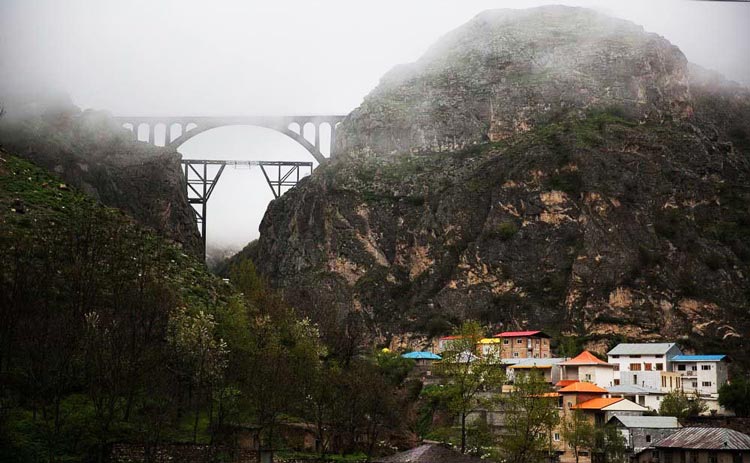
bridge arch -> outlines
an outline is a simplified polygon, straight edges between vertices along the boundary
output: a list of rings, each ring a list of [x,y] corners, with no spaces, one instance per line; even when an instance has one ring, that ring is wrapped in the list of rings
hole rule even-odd
[[[126,129],[128,125],[139,128],[145,125],[146,133],[139,136],[140,129],[136,134],[136,139],[147,140],[150,144],[155,144],[155,126],[163,124],[165,129],[164,144],[175,149],[190,139],[199,134],[215,128],[227,126],[255,126],[274,130],[290,138],[302,146],[320,163],[324,162],[327,158],[323,154],[321,148],[321,125],[326,124],[330,129],[330,135],[328,139],[330,158],[334,153],[333,149],[336,126],[343,120],[344,116],[340,115],[318,115],[314,116],[253,116],[231,117],[157,117],[119,116],[115,118]],[[314,136],[306,138],[308,127],[313,131]],[[295,125],[300,128],[298,132],[292,129]],[[176,127],[180,128],[178,135]]]

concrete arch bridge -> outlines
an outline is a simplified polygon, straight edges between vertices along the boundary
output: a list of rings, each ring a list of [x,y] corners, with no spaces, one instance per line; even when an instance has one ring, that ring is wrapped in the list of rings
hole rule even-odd
[[[345,116],[341,115],[300,115],[296,116],[228,116],[224,117],[192,116],[161,117],[155,116],[116,116],[115,118],[123,127],[132,131],[136,139],[153,145],[177,148],[185,142],[199,134],[215,128],[227,126],[253,126],[267,128],[283,134],[303,146],[318,163],[322,163],[335,155],[333,150],[336,128]],[[279,161],[182,159],[188,201],[192,204],[205,249],[206,239],[207,207],[209,198],[226,166],[259,166],[275,198],[281,196],[285,190],[296,185],[304,173],[312,173],[313,162]],[[321,147],[323,139],[327,139],[327,146]],[[157,138],[157,127],[163,135]],[[328,158],[322,153],[329,153]]]

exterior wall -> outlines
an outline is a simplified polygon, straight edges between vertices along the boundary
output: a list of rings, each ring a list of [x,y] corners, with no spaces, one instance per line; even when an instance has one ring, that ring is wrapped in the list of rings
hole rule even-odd
[[[671,360],[674,356],[682,354],[680,349],[675,345],[664,354],[654,355],[608,355],[608,363],[617,365],[615,372],[615,379],[618,379],[618,371],[620,375],[621,384],[635,384],[623,382],[623,373],[633,371],[639,373],[643,373],[657,371],[671,371]],[[661,385],[654,385],[653,388],[659,388]],[[637,370],[631,367],[636,366]],[[639,386],[641,380],[639,377]]]
[[[620,371],[620,385],[635,385],[659,390],[661,387],[661,371]]]
[[[545,337],[533,336],[524,336],[522,337],[512,337],[502,338],[501,351],[501,358],[550,358],[550,339]]]
[[[661,372],[661,384],[659,388],[661,391],[666,393],[682,389],[682,376],[678,373],[669,371],[671,372]]]
[[[685,392],[696,392],[701,395],[714,395],[718,394],[718,390],[728,379],[727,367],[726,362],[688,361],[673,362],[672,370],[682,376],[682,387]]]
[[[623,428],[626,432],[627,445],[630,451],[638,452],[648,447],[658,440],[667,437],[679,429],[677,428]]]
[[[570,378],[573,379],[577,379],[580,381],[584,381],[591,382],[602,388],[610,387],[614,385],[614,368],[607,366],[588,365],[584,366],[578,366],[578,378]]]

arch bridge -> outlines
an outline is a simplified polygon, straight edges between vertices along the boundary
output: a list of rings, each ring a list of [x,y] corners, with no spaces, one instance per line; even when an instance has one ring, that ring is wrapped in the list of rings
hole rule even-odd
[[[191,116],[160,117],[156,116],[115,116],[116,122],[133,132],[136,139],[154,145],[171,147],[175,149],[198,134],[218,127],[239,125],[263,127],[282,133],[304,147],[318,163],[323,163],[327,158],[322,152],[329,152],[328,158],[334,156],[334,143],[337,126],[344,119],[345,115],[294,115],[292,116],[227,116],[223,117]],[[206,226],[208,201],[223,171],[226,166],[259,166],[275,198],[281,196],[285,190],[296,185],[305,173],[312,173],[313,162],[277,161],[243,161],[223,160],[183,159],[182,163],[188,201],[192,205],[198,227],[201,233],[205,252],[206,244]],[[163,128],[163,140],[157,140],[156,127]],[[327,130],[328,134],[326,147],[321,146],[325,137],[321,137]]]
[[[345,115],[293,115],[289,116],[173,116],[116,116],[115,120],[135,134],[136,139],[157,145],[156,136],[156,128],[162,126],[164,131],[164,142],[160,145],[176,148],[195,136],[208,130],[224,126],[243,125],[262,127],[282,133],[301,145],[320,163],[326,160],[321,149],[321,131],[329,131],[328,144],[327,150],[329,157],[334,155],[333,149],[337,125],[344,119]],[[312,131],[312,142],[308,138],[309,134],[308,130]],[[141,137],[143,127],[146,135]]]

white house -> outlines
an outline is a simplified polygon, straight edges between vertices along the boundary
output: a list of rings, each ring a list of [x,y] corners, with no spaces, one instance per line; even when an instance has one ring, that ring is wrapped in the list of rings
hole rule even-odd
[[[559,364],[562,368],[562,380],[575,380],[589,382],[595,384],[600,387],[606,388],[614,385],[614,366],[596,357],[588,351],[584,351],[576,357]]]
[[[607,390],[609,397],[618,397],[628,399],[640,405],[655,411],[659,410],[662,400],[666,393],[656,389],[634,385],[618,385],[604,388]]]
[[[678,355],[683,355],[676,343],[621,343],[608,352],[608,363],[615,365],[615,385],[636,385],[659,390],[662,386],[662,372],[669,372],[672,359]]]
[[[672,360],[672,366],[671,370],[678,373],[682,378],[682,388],[685,392],[694,393],[696,392],[703,396],[718,396],[718,389],[728,381],[728,371],[726,357],[725,355],[677,355]]]

